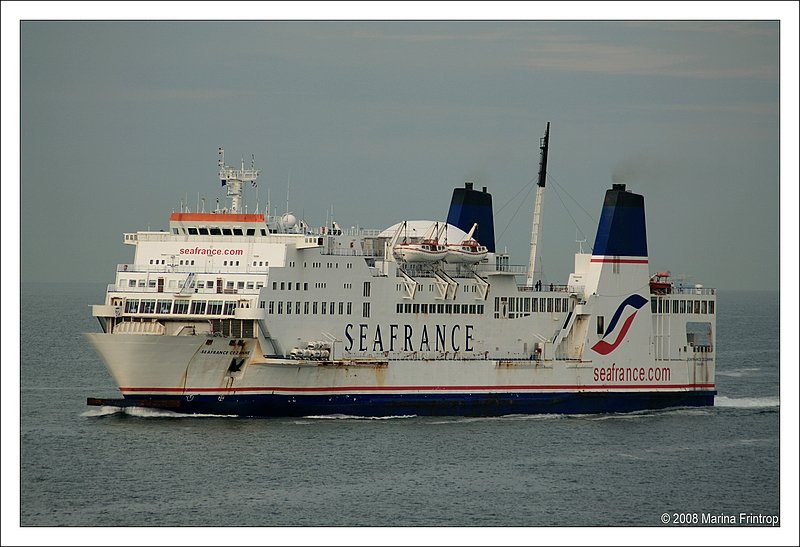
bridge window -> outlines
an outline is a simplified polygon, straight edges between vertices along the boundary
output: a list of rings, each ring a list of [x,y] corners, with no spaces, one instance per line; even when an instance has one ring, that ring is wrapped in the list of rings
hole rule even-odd
[[[188,234],[191,235],[198,235],[198,231],[197,228],[193,227],[189,227],[188,230]]]
[[[199,234],[202,235],[209,235],[209,231],[208,228],[204,227],[202,227],[198,229]]]
[[[224,304],[224,309],[223,314],[226,315],[233,315],[235,314],[235,310],[236,304],[234,301],[226,301]],[[263,306],[263,300],[262,302],[262,308]]]
[[[189,300],[175,300],[173,307],[173,314],[187,314],[189,309]]]

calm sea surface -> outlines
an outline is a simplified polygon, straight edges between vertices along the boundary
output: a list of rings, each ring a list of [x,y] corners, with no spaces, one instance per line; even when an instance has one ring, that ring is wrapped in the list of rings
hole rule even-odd
[[[255,419],[212,417],[179,417],[158,411],[120,412],[86,406],[86,396],[119,396],[113,381],[80,333],[100,330],[88,305],[102,302],[105,285],[36,285],[21,287],[20,523],[22,527],[57,526],[268,526],[373,527],[396,526],[661,526],[662,513],[690,513],[779,515],[779,301],[777,292],[719,292],[718,309],[717,403],[713,408],[668,410],[621,415],[476,418],[423,418],[363,419],[347,418]]]

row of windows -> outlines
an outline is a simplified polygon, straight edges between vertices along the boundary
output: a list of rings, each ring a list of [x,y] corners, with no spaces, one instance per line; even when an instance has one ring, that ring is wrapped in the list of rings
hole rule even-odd
[[[339,262],[327,262],[326,265],[327,269],[339,269]],[[311,262],[311,268],[322,268],[322,262]],[[346,265],[346,269],[352,269],[353,265],[350,261]],[[304,268],[308,267],[307,261],[302,264]],[[290,267],[294,267],[294,263],[290,263]]]
[[[290,282],[279,282],[273,281],[272,286],[273,291],[280,289],[281,290],[293,290],[293,284],[294,286],[294,290],[298,291],[302,289],[302,290],[307,291],[309,286],[307,282],[302,283],[298,282],[294,283]],[[318,282],[316,288],[321,288]]]
[[[396,306],[396,313],[400,314],[404,313],[423,314],[484,314],[484,304],[444,304],[438,303],[424,304],[398,303]]]
[[[142,287],[157,288],[157,283],[156,279],[127,279],[121,278],[119,281],[119,287]],[[235,281],[229,280],[225,282],[225,289],[259,289],[264,286],[264,282],[244,281]],[[210,288],[214,288],[216,280],[199,280],[190,282],[190,287],[195,287],[199,289]],[[168,285],[169,288],[182,288],[184,285],[184,280],[180,280],[170,279]],[[217,286],[222,289],[221,280]]]
[[[669,300],[661,298],[651,298],[651,312],[654,314],[715,314],[715,300],[681,300],[675,299]]]
[[[244,230],[240,228],[200,227],[189,227],[184,230],[183,228],[173,228],[173,234],[204,235],[225,235],[229,236],[234,235],[243,236],[241,235],[254,236],[256,232],[256,228],[248,228]],[[265,236],[267,235],[266,229],[261,228],[260,231],[260,235]]]
[[[150,259],[149,263],[152,265],[165,265],[165,259]],[[185,260],[182,259],[178,261],[180,266],[189,265],[194,265],[196,261],[187,259]],[[235,265],[233,260],[230,261],[226,260],[222,262],[224,266],[240,266],[240,261],[235,261]],[[256,261],[254,261],[253,266],[257,265]]]
[[[307,292],[309,289],[309,283],[305,282],[282,282],[272,281],[272,290],[275,291],[279,290],[298,291],[302,290]],[[323,289],[327,288],[327,282],[317,282],[313,285],[315,289]],[[342,288],[348,289],[352,289],[352,283],[344,283]]]
[[[466,285],[466,284],[462,286],[462,292],[466,293],[470,292],[477,293],[477,285]],[[396,289],[398,292],[402,292],[406,290],[405,284],[400,283],[396,285]],[[435,292],[435,285],[429,284],[427,289],[431,292]],[[420,292],[425,291],[425,285],[421,284],[417,287]]]
[[[289,315],[293,314],[298,315],[336,315],[338,310],[338,315],[352,315],[352,302],[330,302],[270,301],[262,301],[258,304],[261,309],[266,308],[270,315],[276,314],[280,315],[284,314]]]
[[[201,300],[170,300],[128,299],[125,303],[125,313],[131,313],[154,314],[191,314],[196,315],[200,314],[215,315],[234,315],[237,304],[235,301],[229,301],[213,300],[209,301]]]
[[[526,317],[533,313],[560,313],[569,311],[569,298],[537,297],[495,297],[494,308],[494,318],[508,318],[512,319],[522,317]]]

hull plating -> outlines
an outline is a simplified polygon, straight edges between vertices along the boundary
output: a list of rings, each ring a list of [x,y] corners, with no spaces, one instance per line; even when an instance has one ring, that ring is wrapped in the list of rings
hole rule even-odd
[[[671,407],[692,407],[713,406],[716,390],[695,390],[670,392],[600,393],[571,392],[535,394],[527,393],[447,394],[379,394],[367,393],[340,395],[200,395],[186,396],[164,395],[128,396],[119,402],[120,406],[138,406],[169,409],[178,413],[232,415],[262,417],[293,417],[319,415],[344,415],[369,417],[415,415],[420,416],[498,416],[516,414],[575,414],[618,413],[660,409]],[[96,404],[116,404],[112,401],[97,400]]]

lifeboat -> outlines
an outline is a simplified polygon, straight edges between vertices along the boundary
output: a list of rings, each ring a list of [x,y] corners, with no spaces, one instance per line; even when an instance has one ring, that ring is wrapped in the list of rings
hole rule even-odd
[[[651,277],[649,282],[651,294],[668,294],[672,292],[673,283],[670,279],[670,272],[658,272]]]
[[[442,260],[447,256],[448,252],[447,247],[439,242],[438,239],[424,239],[418,243],[406,242],[395,245],[394,250],[396,256],[406,262],[417,263],[421,262],[428,263],[437,262]]]
[[[487,254],[488,250],[486,246],[479,244],[475,239],[469,239],[460,243],[447,245],[447,253],[445,261],[449,263],[461,263],[474,264],[480,262]]]

